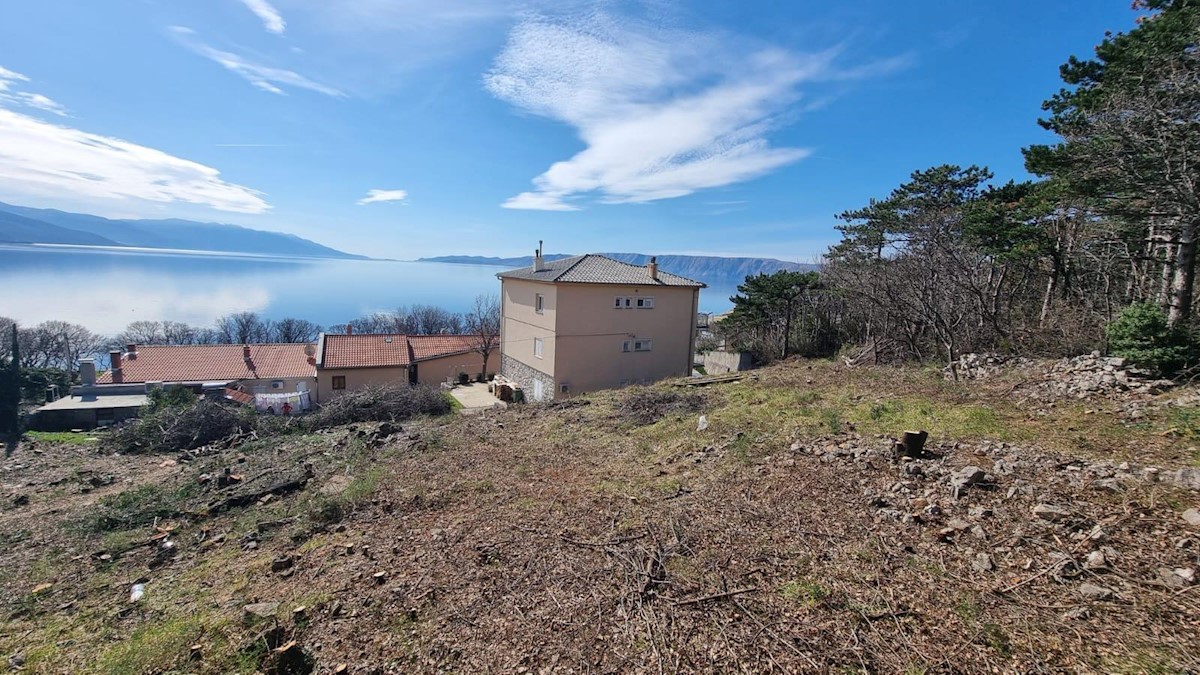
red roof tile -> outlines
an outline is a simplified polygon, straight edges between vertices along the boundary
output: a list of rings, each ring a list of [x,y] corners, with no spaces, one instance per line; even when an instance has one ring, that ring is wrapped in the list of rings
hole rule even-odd
[[[356,334],[352,335],[328,334],[324,336],[321,364],[322,369],[340,368],[406,366],[410,363],[472,351],[477,337],[469,335],[415,335],[385,334]]]
[[[315,366],[305,351],[306,344],[250,344],[250,359],[244,358],[244,346],[235,344],[159,346],[137,346],[136,352],[122,355],[122,382],[184,382],[315,377]],[[110,370],[97,377],[98,383],[112,383]]]
[[[408,336],[414,360],[422,360],[471,351],[478,340],[478,336],[462,335],[416,335]]]
[[[252,395],[245,392],[229,388],[225,388],[225,398],[244,405],[252,406],[255,402],[255,397]]]
[[[406,366],[412,361],[410,350],[406,335],[362,334],[349,335],[327,334],[323,336],[323,354],[321,360],[321,368],[381,367],[386,366]]]

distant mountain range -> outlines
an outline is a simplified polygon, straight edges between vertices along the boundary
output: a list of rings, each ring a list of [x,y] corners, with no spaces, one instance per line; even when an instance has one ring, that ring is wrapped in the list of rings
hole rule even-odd
[[[810,271],[818,269],[817,265],[762,258],[674,255],[657,255],[657,259],[660,269],[704,283],[740,281],[748,276],[764,273],[768,275],[781,270],[794,271]],[[439,256],[441,257],[420,258],[417,262],[431,262],[515,267],[532,266],[533,256],[505,258],[477,256]],[[610,258],[637,265],[644,265],[650,258],[648,254],[632,253],[601,253]],[[569,257],[574,254],[548,254],[543,257],[550,261]]]
[[[40,209],[11,205],[0,202],[0,243],[56,244],[155,248],[282,256],[358,259],[366,257],[342,252],[290,234],[263,231],[230,224],[207,223],[178,219],[152,220],[121,220],[49,209]]]

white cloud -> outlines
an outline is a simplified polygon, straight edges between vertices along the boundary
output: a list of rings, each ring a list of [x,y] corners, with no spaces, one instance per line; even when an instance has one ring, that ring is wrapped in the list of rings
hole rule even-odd
[[[400,189],[387,190],[385,189],[371,189],[364,198],[358,200],[357,204],[362,205],[385,202],[402,202],[406,201],[408,194],[406,190]]]
[[[0,107],[0,176],[4,176],[3,189],[6,194],[55,198],[63,196],[111,204],[116,201],[133,200],[156,203],[190,203],[230,212],[257,214],[271,209],[260,192],[222,180],[216,169],[127,141],[50,123]]]
[[[215,62],[243,78],[259,89],[267,92],[281,95],[286,94],[281,87],[304,89],[335,97],[345,96],[340,90],[314,81],[293,71],[260,65],[249,61],[239,55],[212,47],[194,38],[195,32],[189,28],[173,25],[170,29],[180,42],[196,53]]]
[[[8,90],[13,82],[28,82],[30,78],[19,73],[12,71],[0,66],[0,92]]]
[[[241,2],[263,22],[265,29],[269,32],[276,34],[284,34],[286,23],[278,10],[265,0],[241,0]]]
[[[67,116],[66,108],[55,101],[44,95],[25,91],[17,91],[17,87],[23,88],[22,83],[29,83],[31,79],[22,74],[0,67],[0,104],[6,104],[15,105],[38,109],[61,116]]]
[[[61,116],[67,116],[67,112],[64,106],[53,100],[43,95],[34,93],[21,92],[15,96],[20,102],[29,107],[40,109]]]
[[[808,156],[809,149],[772,146],[766,138],[800,96],[800,83],[857,78],[871,71],[840,71],[833,65],[838,49],[802,55],[775,49],[733,44],[728,36],[653,28],[592,13],[584,22],[571,23],[534,18],[516,26],[483,82],[489,93],[527,112],[574,126],[586,148],[569,159],[559,161],[533,180],[535,190],[509,198],[502,206],[515,209],[574,210],[569,200],[595,194],[605,203],[638,203],[678,197],[700,190],[750,180]]]

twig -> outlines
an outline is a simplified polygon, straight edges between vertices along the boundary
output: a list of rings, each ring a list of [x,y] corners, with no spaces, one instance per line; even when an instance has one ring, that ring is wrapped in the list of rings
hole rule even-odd
[[[560,535],[560,539],[567,543],[578,546],[603,548],[606,547],[616,546],[633,541],[645,538],[648,533],[641,534],[627,537],[607,542],[590,542],[575,540],[564,535]]]
[[[745,587],[747,588],[738,589],[699,597],[680,601],[673,603],[676,607],[702,603],[707,601],[723,599],[747,593],[759,591],[759,587]]]

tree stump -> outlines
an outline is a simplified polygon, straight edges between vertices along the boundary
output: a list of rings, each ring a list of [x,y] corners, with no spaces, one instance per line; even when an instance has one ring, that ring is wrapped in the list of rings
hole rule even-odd
[[[917,458],[923,455],[923,448],[928,436],[928,431],[917,431],[905,430],[901,439],[895,441],[893,449],[896,458],[903,457]]]

